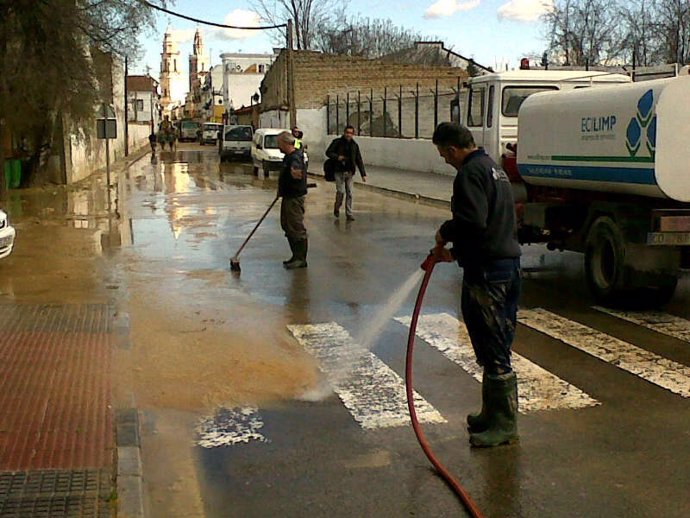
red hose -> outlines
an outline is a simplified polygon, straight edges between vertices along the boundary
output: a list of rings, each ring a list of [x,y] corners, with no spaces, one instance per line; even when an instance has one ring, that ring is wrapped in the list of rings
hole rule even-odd
[[[435,265],[437,261],[431,253],[422,266],[425,272],[417,297],[411,320],[407,346],[406,365],[405,376],[407,401],[413,429],[419,444],[427,457],[438,473],[457,495],[472,518],[483,518],[483,515],[468,493],[462,486],[441,463],[434,454],[422,430],[418,420],[414,403],[413,374],[413,351],[417,326],[424,296]]]

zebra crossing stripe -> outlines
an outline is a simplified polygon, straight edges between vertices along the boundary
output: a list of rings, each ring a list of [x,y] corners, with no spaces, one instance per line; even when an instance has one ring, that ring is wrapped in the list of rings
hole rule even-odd
[[[690,342],[690,321],[667,313],[651,311],[641,312],[629,312],[594,306],[595,310],[602,312],[641,326],[651,330],[686,342]]]
[[[409,425],[409,420],[404,383],[401,377],[376,356],[356,343],[347,331],[335,322],[310,325],[289,325],[288,329],[304,348],[318,360],[320,369],[326,376],[330,384],[357,423],[364,429],[376,429]],[[415,403],[420,421],[428,423],[445,423],[446,419],[415,391]]]
[[[204,448],[211,448],[223,446],[228,446],[255,441],[262,442],[268,442],[266,438],[260,431],[264,424],[258,412],[258,408],[252,407],[243,407],[230,409],[222,408],[218,409],[214,415],[201,419],[197,425],[197,444]]]
[[[572,321],[543,309],[538,308],[529,310],[520,310],[519,317],[520,323],[554,338],[591,355],[683,397],[690,398],[690,367],[672,361],[579,323]]]
[[[545,410],[562,409],[575,409],[595,406],[601,404],[578,388],[561,379],[534,363],[514,352],[512,356],[513,367],[518,377],[519,410],[523,413]],[[482,369],[476,362],[469,335],[463,322],[448,314],[423,315],[418,322],[417,335],[480,382],[482,378]],[[410,316],[395,319],[409,328],[411,320]]]

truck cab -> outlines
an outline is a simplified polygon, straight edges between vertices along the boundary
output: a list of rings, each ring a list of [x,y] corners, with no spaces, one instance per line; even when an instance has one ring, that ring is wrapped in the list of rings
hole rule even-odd
[[[463,102],[464,108],[461,112],[461,121],[472,133],[477,146],[482,147],[497,163],[501,163],[501,158],[508,149],[508,144],[514,145],[517,141],[518,129],[518,111],[524,100],[532,94],[545,91],[560,91],[632,82],[627,75],[593,71],[516,70],[490,74],[472,78],[464,95]]]

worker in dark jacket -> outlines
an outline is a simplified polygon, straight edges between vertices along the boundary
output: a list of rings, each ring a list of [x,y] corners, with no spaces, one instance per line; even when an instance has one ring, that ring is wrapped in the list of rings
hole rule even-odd
[[[326,151],[326,156],[330,159],[336,160],[335,176],[336,188],[336,197],[334,207],[334,217],[339,218],[341,205],[342,205],[344,197],[346,202],[346,215],[347,221],[354,221],[352,206],[352,192],[353,184],[356,168],[359,169],[363,182],[366,182],[366,172],[359,147],[354,138],[355,130],[353,126],[347,125],[342,136],[333,140]]]
[[[454,123],[442,123],[434,130],[433,141],[441,156],[458,171],[454,183],[451,204],[453,218],[445,222],[437,232],[435,253],[440,261],[456,261],[464,269],[461,303],[463,318],[468,330],[478,363],[483,367],[482,396],[482,411],[477,414],[470,414],[467,419],[471,445],[479,447],[490,447],[518,440],[517,421],[517,379],[511,364],[511,350],[516,323],[517,307],[520,290],[520,250],[516,235],[516,223],[512,187],[506,173],[481,149],[477,149],[470,130]],[[452,243],[452,250],[445,248],[447,243]]]
[[[278,196],[282,197],[281,206],[281,226],[287,238],[292,254],[291,258],[283,262],[285,268],[290,269],[307,268],[306,260],[308,248],[307,232],[304,223],[305,199],[307,192],[307,175],[302,152],[295,148],[295,138],[290,132],[286,131],[278,134],[278,145],[280,150],[284,155],[282,167],[278,181]]]

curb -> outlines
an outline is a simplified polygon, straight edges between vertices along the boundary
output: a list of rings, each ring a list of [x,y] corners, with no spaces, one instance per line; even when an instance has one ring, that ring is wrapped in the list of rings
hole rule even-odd
[[[143,486],[143,471],[140,446],[140,422],[139,413],[136,408],[116,409],[115,421],[116,425],[117,469],[116,473],[117,503],[116,516],[120,518],[145,518],[145,512]]]
[[[414,201],[418,203],[439,208],[448,209],[450,205],[450,201],[421,195],[418,193],[411,193],[403,191],[399,191],[385,187],[372,185],[366,183],[356,182],[354,185],[356,189],[359,189],[382,194],[399,199],[410,201]],[[312,177],[324,180],[324,174],[308,172],[308,175]]]

